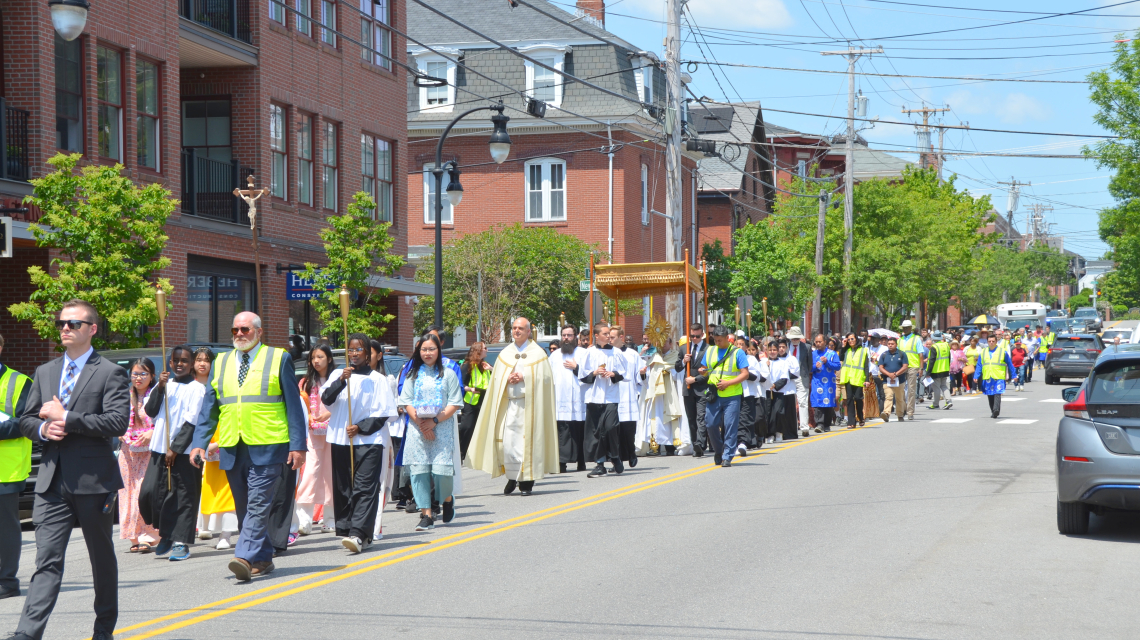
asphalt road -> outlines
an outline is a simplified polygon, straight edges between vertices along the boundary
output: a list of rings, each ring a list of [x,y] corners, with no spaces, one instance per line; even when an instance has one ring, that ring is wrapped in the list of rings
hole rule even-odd
[[[468,470],[454,523],[427,533],[414,533],[415,515],[387,512],[384,541],[362,556],[349,557],[331,534],[308,536],[277,562],[276,573],[248,585],[236,585],[224,565],[229,554],[198,544],[190,561],[175,563],[127,553],[127,542],[120,541],[121,610],[117,638],[541,638],[1135,638],[1140,614],[1127,603],[1139,571],[1140,518],[1093,516],[1089,536],[1067,537],[1057,534],[1052,456],[1061,386],[1046,387],[1040,374],[1024,393],[1007,393],[1003,417],[991,420],[984,396],[956,399],[952,410],[920,410],[915,422],[872,424],[765,449],[724,470],[707,458],[649,458],[622,476],[590,479],[578,472],[542,481],[532,497],[501,496],[501,482]],[[47,638],[84,638],[90,636],[92,591],[85,547],[75,531],[62,595],[48,628]],[[0,633],[15,629],[23,597],[0,601]],[[20,577],[26,581],[33,569],[33,534],[26,531]]]

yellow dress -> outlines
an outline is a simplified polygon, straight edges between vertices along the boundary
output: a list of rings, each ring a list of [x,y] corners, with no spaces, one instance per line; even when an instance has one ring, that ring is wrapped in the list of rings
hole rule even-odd
[[[201,499],[201,514],[208,515],[235,511],[235,504],[226,474],[220,467],[220,461],[208,461],[204,463]],[[217,432],[211,442],[217,443]]]

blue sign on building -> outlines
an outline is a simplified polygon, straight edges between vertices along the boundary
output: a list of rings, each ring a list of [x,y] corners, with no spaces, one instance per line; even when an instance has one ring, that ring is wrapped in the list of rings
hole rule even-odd
[[[312,281],[305,279],[297,272],[290,271],[287,273],[286,290],[286,296],[288,300],[310,300],[318,298],[322,292],[313,287]],[[331,286],[326,289],[330,291],[335,290],[335,286]]]

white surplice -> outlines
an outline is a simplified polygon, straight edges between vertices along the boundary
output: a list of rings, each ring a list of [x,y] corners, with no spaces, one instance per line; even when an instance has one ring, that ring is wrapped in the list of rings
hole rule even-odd
[[[555,391],[557,406],[557,421],[583,421],[585,417],[584,385],[573,370],[565,368],[564,362],[572,360],[580,369],[586,362],[587,350],[577,346],[571,354],[566,354],[559,350],[549,357],[551,367],[555,384]]]

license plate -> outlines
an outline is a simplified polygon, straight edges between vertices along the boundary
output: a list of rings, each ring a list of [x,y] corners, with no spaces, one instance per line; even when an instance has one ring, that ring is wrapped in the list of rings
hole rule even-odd
[[[1077,354],[1071,354],[1067,356],[1069,360],[1079,360],[1080,356]]]

